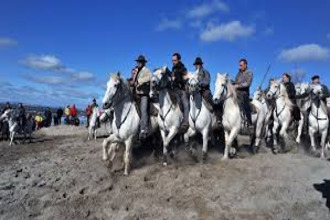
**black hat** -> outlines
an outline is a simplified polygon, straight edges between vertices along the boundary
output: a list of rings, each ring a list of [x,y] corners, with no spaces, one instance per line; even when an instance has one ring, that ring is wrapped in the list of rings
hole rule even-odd
[[[137,59],[135,60],[136,62],[147,63],[147,61],[143,55],[139,55]]]
[[[202,59],[199,57],[198,56],[195,60],[193,65],[202,65],[203,63]]]
[[[321,78],[318,76],[320,75],[314,75],[311,79],[313,80]]]

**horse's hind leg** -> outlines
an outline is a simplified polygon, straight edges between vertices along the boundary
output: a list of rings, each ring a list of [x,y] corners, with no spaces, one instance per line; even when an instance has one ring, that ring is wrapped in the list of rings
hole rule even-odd
[[[301,141],[301,137],[304,124],[304,117],[305,117],[301,112],[301,120],[299,121],[298,132],[296,140],[296,141],[299,145]]]
[[[10,135],[10,142],[9,146],[13,146],[12,145],[14,138],[15,132],[11,132]]]
[[[315,142],[315,133],[314,129],[310,127],[309,130],[310,139],[311,145],[311,152],[315,152],[316,151]]]

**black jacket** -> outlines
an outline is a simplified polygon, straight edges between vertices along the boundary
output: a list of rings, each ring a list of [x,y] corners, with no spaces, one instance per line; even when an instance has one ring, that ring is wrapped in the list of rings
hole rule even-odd
[[[286,87],[286,90],[288,94],[289,99],[295,99],[296,95],[296,92],[294,84],[292,82],[288,82],[283,85]]]
[[[183,80],[183,76],[187,74],[187,70],[182,62],[179,62],[178,64],[172,67],[172,76],[176,77],[172,83],[172,87],[177,89],[181,89],[184,90],[185,88],[185,83],[186,83],[184,79]]]
[[[23,107],[18,107],[17,114],[18,112],[18,117],[25,117],[25,108]]]

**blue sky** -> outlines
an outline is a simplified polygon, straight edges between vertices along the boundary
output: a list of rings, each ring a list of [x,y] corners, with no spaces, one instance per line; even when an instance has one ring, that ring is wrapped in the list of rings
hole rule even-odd
[[[237,74],[238,59],[246,56],[255,75],[252,91],[258,86],[269,64],[273,64],[268,77],[279,77],[284,71],[305,73],[305,82],[314,74],[319,74],[325,84],[330,85],[330,6],[330,0],[288,0],[268,1],[258,0],[252,1],[242,0],[164,1],[99,1],[85,1],[5,0],[1,2],[0,15],[0,101],[17,101],[54,106],[76,103],[79,107],[83,107],[95,96],[100,102],[104,94],[108,74],[120,70],[125,77],[129,76],[130,70],[135,64],[134,59],[141,53],[147,57],[150,69],[164,65],[171,66],[171,56],[173,52],[180,52],[188,69],[193,70],[193,61],[196,56],[202,56],[206,67],[214,77],[217,72],[227,72],[233,77]]]

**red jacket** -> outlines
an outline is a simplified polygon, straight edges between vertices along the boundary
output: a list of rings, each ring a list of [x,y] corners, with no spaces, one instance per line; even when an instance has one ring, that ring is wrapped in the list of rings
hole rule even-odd
[[[89,116],[92,114],[92,110],[91,106],[88,105],[86,108],[86,115]]]
[[[77,111],[75,105],[73,105],[71,109],[70,113],[72,117],[76,117],[77,115]]]

